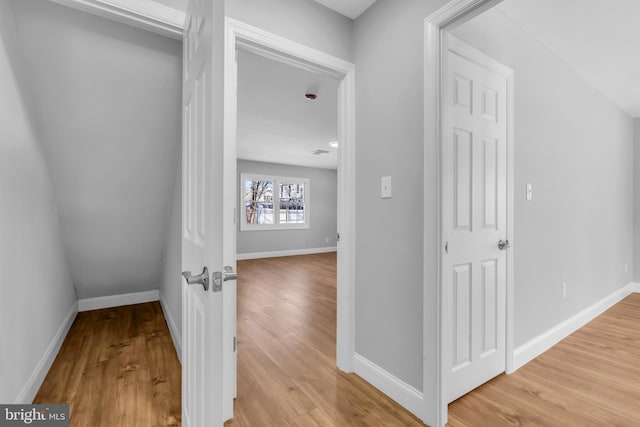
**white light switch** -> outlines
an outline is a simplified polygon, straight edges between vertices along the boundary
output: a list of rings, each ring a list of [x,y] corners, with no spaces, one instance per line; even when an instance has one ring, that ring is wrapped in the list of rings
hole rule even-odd
[[[531,201],[532,199],[532,184],[528,183],[527,185],[526,183],[526,199],[527,201]]]
[[[382,177],[381,180],[381,198],[391,198],[392,196],[392,180],[391,176],[386,176],[388,177]]]

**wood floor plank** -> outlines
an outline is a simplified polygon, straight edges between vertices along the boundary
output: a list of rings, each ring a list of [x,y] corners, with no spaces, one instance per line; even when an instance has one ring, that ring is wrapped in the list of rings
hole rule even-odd
[[[356,375],[342,373],[336,367],[335,355],[336,329],[336,253],[238,261],[238,397],[235,403],[235,418],[226,423],[226,427],[283,426],[409,426],[422,425],[416,418]],[[255,399],[267,399],[259,403]]]
[[[90,426],[105,427],[119,426],[130,427],[180,426],[181,422],[181,369],[159,302],[148,303],[79,313],[33,403],[68,403],[70,407],[70,425],[80,427]]]
[[[502,426],[565,426],[569,427],[608,426],[632,427],[640,425],[640,409],[637,404],[640,399],[640,315],[640,294],[632,294],[603,314],[513,374],[499,376],[449,405],[449,427]]]
[[[318,254],[298,257],[240,261],[238,265],[238,391],[234,418],[226,423],[227,427],[357,426],[368,427],[421,426],[419,420],[356,375],[340,372],[335,366],[336,291],[335,284],[335,254]],[[449,405],[449,427],[500,427],[526,426],[577,427],[604,426],[637,427],[640,423],[640,335],[640,295],[633,294],[512,375],[501,375]],[[79,313],[52,367],[33,403],[70,403],[71,426],[110,426],[136,427],[181,425],[181,368],[160,306],[157,302]]]

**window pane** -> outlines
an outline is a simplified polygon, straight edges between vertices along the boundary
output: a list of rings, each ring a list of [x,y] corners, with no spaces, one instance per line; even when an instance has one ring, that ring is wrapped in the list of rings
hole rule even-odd
[[[273,203],[274,199],[274,182],[266,180],[249,180],[244,182],[245,194],[246,218],[247,224],[274,224],[274,207]]]
[[[286,224],[296,224],[305,222],[304,188],[304,184],[300,183],[279,183],[280,209],[279,222]]]
[[[245,180],[245,202],[273,202],[274,198],[274,192],[273,194],[274,185],[274,181],[262,180]]]
[[[246,216],[247,224],[274,224],[274,206],[272,202],[268,203],[252,202],[246,202]]]

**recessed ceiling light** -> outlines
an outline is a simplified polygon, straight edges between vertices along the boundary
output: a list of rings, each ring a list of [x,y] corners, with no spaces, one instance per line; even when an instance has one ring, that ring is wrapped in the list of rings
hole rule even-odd
[[[317,155],[328,154],[329,152],[330,151],[319,149],[315,149],[317,150],[312,151],[312,154]]]
[[[338,141],[330,141],[328,145],[333,148],[338,148],[339,144]]]

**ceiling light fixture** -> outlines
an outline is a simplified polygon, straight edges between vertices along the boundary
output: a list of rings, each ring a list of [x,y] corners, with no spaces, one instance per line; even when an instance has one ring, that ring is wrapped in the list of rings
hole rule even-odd
[[[317,150],[312,151],[312,154],[317,155],[328,154],[329,152],[330,151],[319,149],[315,149]]]
[[[339,145],[338,141],[332,141],[328,143],[329,146],[333,148],[338,148]]]
[[[317,99],[317,94],[313,93],[306,93],[305,96],[306,99],[309,100],[313,100]]]

